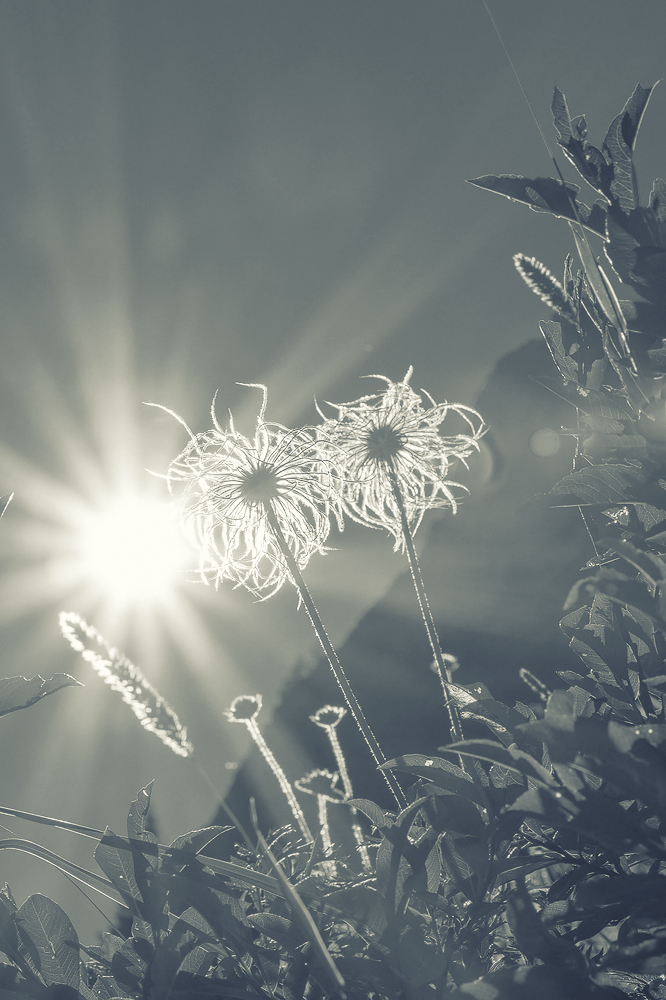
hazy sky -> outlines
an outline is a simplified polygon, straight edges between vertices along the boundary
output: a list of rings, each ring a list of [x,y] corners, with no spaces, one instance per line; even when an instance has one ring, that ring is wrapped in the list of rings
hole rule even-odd
[[[195,431],[210,426],[209,406],[216,389],[221,419],[231,406],[241,429],[251,431],[261,396],[236,382],[267,384],[270,417],[288,423],[315,420],[313,397],[343,401],[369,391],[359,376],[379,372],[397,380],[414,364],[413,384],[441,398],[471,403],[498,358],[535,334],[544,309],[522,284],[510,261],[516,251],[536,255],[558,275],[571,244],[566,226],[465,184],[465,179],[496,171],[548,175],[552,167],[480,0],[57,0],[6,0],[0,7],[0,342],[0,492],[17,494],[0,526],[0,613],[4,675],[69,671],[87,683],[1,721],[2,803],[122,832],[127,807],[141,785],[156,776],[155,805],[164,841],[206,823],[213,811],[204,784],[136,723],[58,636],[57,610],[78,610],[135,658],[184,717],[205,767],[222,787],[245,743],[219,716],[235,695],[263,690],[269,707],[293,665],[312,656],[315,642],[291,592],[259,606],[247,595],[178,584],[164,607],[121,609],[76,564],[78,524],[84,513],[127,491],[161,499],[166,487],[143,470],[162,471],[187,440],[182,428],[165,413],[141,405],[151,400],[176,410]],[[491,5],[537,115],[554,145],[549,108],[554,84],[566,92],[572,114],[585,113],[597,145],[638,82],[647,87],[665,74],[666,5],[660,0],[491,0]],[[341,640],[402,567],[377,533],[350,532],[340,540],[341,551],[313,565],[308,579],[335,638]],[[21,903],[29,891],[45,891],[74,912],[74,890],[39,862],[0,852],[0,881],[8,879]],[[654,176],[663,173],[666,90],[656,90],[640,135],[637,159],[644,200]],[[83,864],[91,864],[89,847],[62,835],[54,848]],[[7,822],[17,834],[47,843],[41,828]],[[89,928],[98,926],[93,910],[78,910]]]

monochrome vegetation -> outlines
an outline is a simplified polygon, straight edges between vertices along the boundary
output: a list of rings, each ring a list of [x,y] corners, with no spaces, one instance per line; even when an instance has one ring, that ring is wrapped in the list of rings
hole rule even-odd
[[[572,581],[561,626],[580,662],[578,670],[564,670],[552,692],[529,671],[522,671],[528,703],[502,704],[485,685],[457,686],[439,641],[412,539],[427,511],[445,508],[452,517],[464,489],[457,481],[461,466],[473,458],[485,431],[482,415],[462,405],[439,402],[410,386],[412,373],[350,403],[321,406],[321,424],[293,430],[268,421],[265,387],[253,439],[219,423],[213,406],[212,429],[189,438],[164,476],[188,537],[199,553],[200,576],[216,586],[241,585],[265,600],[283,586],[294,587],[300,610],[309,616],[340,689],[340,705],[325,705],[311,718],[330,742],[330,765],[290,783],[260,731],[261,693],[247,693],[230,704],[226,720],[247,726],[292,808],[293,825],[278,830],[244,829],[229,809],[231,826],[187,831],[170,845],[159,844],[149,825],[151,786],[140,789],[129,808],[126,836],[0,807],[0,811],[97,838],[94,873],[24,840],[0,842],[45,857],[101,895],[110,926],[98,942],[83,942],[57,902],[36,893],[18,907],[8,885],[0,893],[1,998],[214,998],[296,1000],[332,997],[425,1000],[666,998],[666,182],[657,179],[642,206],[631,155],[651,90],[637,87],[598,148],[588,140],[585,117],[570,117],[564,95],[556,89],[552,106],[559,147],[593,192],[592,208],[580,199],[580,188],[558,177],[483,176],[471,183],[568,222],[579,264],[569,255],[560,281],[536,259],[518,253],[516,268],[545,305],[542,331],[555,367],[542,392],[556,392],[572,406],[565,434],[576,441],[572,472],[530,505],[577,508],[592,541],[580,579]],[[325,546],[332,518],[342,527],[346,518],[385,532],[407,561],[442,688],[442,738],[437,756],[423,754],[417,743],[388,761],[334,650],[302,574]],[[142,726],[180,756],[194,753],[176,713],[134,666],[73,611],[61,615],[63,634],[136,714]],[[382,769],[390,808],[354,796],[336,726],[349,711],[367,742],[366,767]],[[67,676],[0,679],[0,714],[8,714],[78,682]],[[228,861],[208,856],[211,843],[236,825],[236,842]],[[349,839],[333,842],[328,819],[333,810],[347,818]],[[316,797],[318,828],[310,830],[300,803]],[[469,721],[486,728],[486,737],[466,737]],[[631,298],[617,297],[620,283],[632,290]]]

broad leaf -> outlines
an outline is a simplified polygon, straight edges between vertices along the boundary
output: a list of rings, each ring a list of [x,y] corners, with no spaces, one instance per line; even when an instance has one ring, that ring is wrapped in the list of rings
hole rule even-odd
[[[59,673],[46,680],[39,675],[28,678],[19,676],[0,678],[0,716],[31,706],[46,696],[68,686],[84,686],[69,674]]]
[[[136,799],[131,803],[127,820],[127,832],[132,851],[135,878],[143,901],[140,910],[142,919],[150,924],[154,938],[158,940],[160,932],[168,928],[168,916],[166,906],[166,891],[157,873],[159,866],[159,850],[156,837],[146,827],[153,781],[139,791]],[[144,852],[144,845],[150,849]]]
[[[530,779],[534,779],[547,786],[556,786],[557,783],[550,773],[529,754],[515,747],[505,747],[499,743],[491,740],[477,739],[458,742],[439,749],[448,753],[455,753],[499,764],[514,772]]]
[[[381,831],[392,826],[393,822],[391,818],[386,815],[380,807],[370,800],[366,799],[356,798],[347,801],[348,805],[367,816],[375,827]]]
[[[636,467],[616,464],[590,466],[573,473],[560,480],[547,496],[551,506],[566,505],[621,505],[634,498],[638,489],[646,482],[649,474],[647,470]]]
[[[626,1000],[626,993],[612,986],[599,986],[590,980],[585,979],[566,969],[548,965],[520,965],[500,970],[461,986],[459,992],[461,997],[473,1000],[547,1000]]]
[[[122,841],[107,827],[102,839],[95,849],[94,857],[98,865],[111,881],[136,916],[140,916],[140,907],[143,902],[143,898],[136,877],[133,853],[131,849],[116,845]]]
[[[571,382],[578,383],[579,379],[579,366],[577,360],[572,355],[571,350],[574,342],[572,336],[568,336],[566,342],[563,337],[562,324],[557,321],[540,321],[539,327],[550,351],[553,360],[563,377]]]
[[[621,114],[614,118],[609,128],[602,147],[613,162],[613,178],[609,189],[623,212],[628,213],[638,205],[638,191],[632,159],[632,153],[641,121],[653,88],[645,88],[637,85]]]
[[[29,897],[16,913],[15,918],[21,939],[22,949],[29,953],[46,985],[63,984],[78,989],[80,983],[79,942],[72,923],[62,909],[49,898],[38,893]]]
[[[442,758],[416,754],[409,754],[398,757],[383,764],[381,768],[391,768],[422,777],[453,794],[458,794],[482,805],[485,804],[482,796],[470,776],[464,771],[449,761]]]
[[[576,184],[567,184],[565,189],[559,180],[549,177],[528,178],[512,174],[486,175],[467,181],[475,186],[498,193],[512,200],[527,204],[533,211],[546,212],[573,222],[580,220],[585,227],[598,235],[605,236],[605,219],[606,213],[603,207],[596,202],[592,209],[576,199],[580,189]],[[572,206],[572,200],[575,204],[576,212]]]

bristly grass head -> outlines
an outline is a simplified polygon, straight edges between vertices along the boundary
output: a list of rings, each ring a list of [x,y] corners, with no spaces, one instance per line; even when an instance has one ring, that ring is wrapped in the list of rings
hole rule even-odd
[[[313,554],[325,551],[324,544],[330,530],[330,515],[340,516],[329,463],[322,455],[314,428],[288,429],[279,424],[265,421],[267,391],[264,386],[255,386],[262,389],[264,396],[253,439],[236,431],[231,414],[228,429],[220,427],[212,405],[213,429],[193,436],[184,450],[171,464],[166,477],[172,494],[177,491],[176,500],[186,532],[200,554],[199,571],[204,582],[217,584],[226,579],[264,599],[271,596],[291,577],[284,554],[269,519],[274,515],[299,569],[303,569]]]
[[[109,644],[98,632],[76,613],[60,612],[59,619],[62,634],[113,690],[118,692],[146,730],[153,733],[178,756],[188,757],[195,751],[187,737],[187,731],[180,722],[175,712],[133,663]]]
[[[387,529],[395,538],[395,550],[404,549],[405,543],[399,502],[395,494],[399,489],[412,533],[416,531],[426,510],[437,508],[457,509],[455,490],[467,491],[465,486],[449,479],[449,470],[455,460],[464,462],[479,447],[478,442],[485,430],[481,416],[472,408],[461,404],[437,403],[427,393],[419,394],[408,385],[413,371],[411,367],[401,382],[393,382],[384,376],[367,376],[382,379],[388,384],[383,392],[365,396],[346,404],[332,404],[339,414],[335,419],[325,418],[318,430],[322,453],[329,456],[340,488],[343,510],[351,519],[370,527]],[[460,419],[465,430],[448,436],[440,431],[445,419],[454,415]]]

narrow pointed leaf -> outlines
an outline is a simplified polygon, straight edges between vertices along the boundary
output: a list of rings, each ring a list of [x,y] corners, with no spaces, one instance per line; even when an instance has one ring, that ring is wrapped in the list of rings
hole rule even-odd
[[[533,211],[546,212],[573,222],[580,221],[588,229],[598,235],[605,235],[605,221],[606,213],[603,207],[596,203],[591,210],[587,205],[576,200],[580,189],[576,184],[566,184],[566,190],[558,179],[547,177],[529,178],[513,174],[487,175],[468,180],[470,184],[499,194],[510,199],[528,205]],[[576,212],[572,206],[572,200],[576,206]]]

